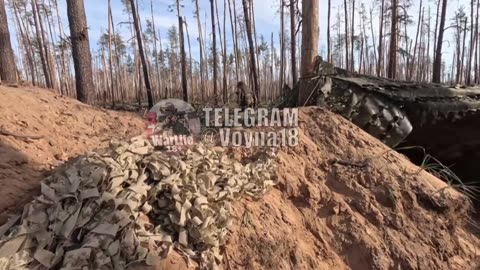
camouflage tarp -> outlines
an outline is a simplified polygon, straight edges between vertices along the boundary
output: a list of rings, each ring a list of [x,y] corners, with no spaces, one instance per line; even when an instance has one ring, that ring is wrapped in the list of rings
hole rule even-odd
[[[188,258],[196,259],[203,268],[214,269],[222,260],[219,247],[223,245],[231,219],[230,202],[245,196],[261,197],[274,183],[271,174],[274,167],[273,153],[267,150],[256,162],[244,164],[229,158],[224,149],[206,149],[201,144],[179,156],[168,155],[153,148],[149,142],[142,137],[136,137],[130,143],[112,142],[109,148],[82,156],[60,168],[41,183],[41,194],[25,207],[21,217],[14,217],[0,228],[0,269],[126,269],[131,263],[143,261],[151,266],[167,256],[173,247]]]

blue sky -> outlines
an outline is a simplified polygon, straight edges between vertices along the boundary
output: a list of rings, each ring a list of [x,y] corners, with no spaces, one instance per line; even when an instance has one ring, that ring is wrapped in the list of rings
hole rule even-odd
[[[87,19],[90,29],[89,33],[92,46],[95,48],[100,36],[107,28],[108,21],[107,14],[107,0],[85,0],[85,7],[87,15]],[[274,2],[266,1],[255,1],[256,22],[258,35],[263,34],[269,40],[272,30],[276,38],[278,36],[279,26],[279,17],[275,13]],[[173,25],[178,26],[178,20],[175,13],[169,11],[169,5],[175,4],[175,0],[153,0],[154,10],[154,17],[156,26],[160,31],[163,39],[165,40],[168,29]],[[190,36],[192,44],[192,54],[198,54],[199,50],[196,41],[198,34],[196,18],[194,16],[194,4],[193,0],[183,0],[182,15],[186,17]],[[122,37],[126,40],[131,38],[131,34],[127,25],[119,25],[119,23],[128,21],[128,17],[123,10],[123,6],[120,0],[112,0],[112,12],[117,29],[122,33]],[[200,14],[203,23],[206,15],[207,19],[207,33],[211,34],[210,9],[210,4],[209,0],[199,0]],[[143,29],[145,29],[145,19],[151,19],[150,4],[150,0],[139,0],[139,10],[143,25]],[[227,11],[227,42],[231,44],[231,35],[228,8]],[[223,24],[223,12],[224,0],[217,0],[219,7],[219,14],[221,23]],[[242,11],[241,1],[237,1],[237,11],[240,15]],[[67,21],[66,14],[63,14],[64,20]],[[205,31],[204,25],[202,24],[203,31]],[[61,6],[67,6],[63,2]],[[67,34],[69,29],[66,29]],[[63,0],[59,0],[59,3]]]
[[[280,27],[280,16],[278,12],[280,0],[253,0],[255,9],[257,31],[258,35],[263,35],[269,42],[272,31],[277,44]],[[87,19],[90,26],[90,36],[92,45],[95,46],[102,32],[105,31],[107,24],[107,0],[85,0],[85,6],[87,14]],[[164,37],[167,31],[172,25],[177,24],[177,19],[174,13],[170,12],[168,6],[174,4],[176,0],[153,0],[154,6],[155,22]],[[192,54],[197,55],[199,51],[197,46],[195,40],[198,35],[196,24],[196,20],[193,15],[194,9],[194,4],[193,0],[183,0],[182,15],[186,16],[192,43]],[[325,51],[326,46],[327,8],[327,0],[320,0],[320,51]],[[127,21],[127,16],[123,11],[123,7],[120,0],[112,0],[112,10],[115,22]],[[468,13],[470,0],[449,0],[448,7],[448,14],[447,19],[453,17],[456,10],[463,5]],[[210,30],[210,0],[199,0],[201,18],[207,17],[207,30]],[[150,0],[139,0],[139,9],[143,21],[150,17]],[[415,22],[417,19],[420,0],[412,0],[413,5],[410,11]],[[332,20],[334,20],[337,8],[343,6],[343,0],[332,0]],[[356,1],[356,12],[359,11],[360,3],[364,2],[368,12],[372,4],[373,0]],[[453,48],[453,44],[445,43],[445,57],[448,59]],[[217,0],[218,4],[220,20],[223,21],[223,10],[224,0]],[[121,27],[122,34],[126,38],[131,36],[126,25]],[[432,15],[436,12],[432,0],[423,0],[424,7],[429,2],[432,6]],[[242,14],[241,1],[237,0],[237,13]],[[228,20],[229,16],[227,11],[227,36],[231,37],[231,34]],[[414,37],[415,31],[415,24],[408,30]],[[446,32],[446,39],[452,39],[452,32]],[[374,20],[378,20],[378,14],[374,13]],[[374,27],[378,26],[378,22],[374,22]],[[357,12],[356,17],[358,23],[359,16]],[[60,3],[65,1],[59,0]],[[288,19],[286,22],[288,27]]]
[[[269,42],[272,31],[278,47],[278,40],[280,25],[280,17],[278,13],[278,8],[280,0],[253,0],[255,9],[257,33],[264,36]],[[93,49],[97,48],[97,43],[101,35],[107,28],[107,0],[84,0],[89,28],[90,41]],[[177,19],[175,14],[169,11],[168,6],[175,3],[175,0],[153,0],[155,21],[157,27],[165,39],[167,30],[173,25],[177,25]],[[182,16],[186,16],[192,43],[192,53],[197,59],[199,51],[195,41],[198,34],[196,20],[193,15],[194,9],[194,4],[193,0],[183,0]],[[128,21],[128,16],[124,13],[122,4],[120,0],[112,0],[112,11],[117,30],[125,40],[131,39],[131,35],[128,26],[120,23]],[[326,44],[327,10],[327,0],[320,0],[320,51],[325,50]],[[448,9],[448,18],[451,18],[459,7],[464,5],[468,14],[470,0],[449,0]],[[207,25],[208,35],[211,27],[209,18],[210,10],[210,4],[209,0],[199,0],[202,20],[207,17]],[[145,27],[145,20],[150,18],[150,0],[139,0],[139,12]],[[64,30],[68,35],[68,21],[66,15],[66,0],[58,0],[61,15],[63,19]],[[410,10],[412,16],[415,21],[418,15],[419,4],[420,0],[412,0],[413,6]],[[343,0],[332,0],[332,20],[334,20],[337,8],[343,4]],[[359,11],[360,3],[364,2],[367,10],[369,10],[374,0],[356,0],[356,12]],[[223,10],[224,0],[218,0],[220,21],[223,21]],[[448,60],[451,49],[453,51],[453,44],[445,43],[445,49],[446,57]],[[227,41],[231,43],[231,35],[227,13]],[[242,14],[241,0],[237,0],[237,13]],[[374,27],[378,27],[378,12],[374,12]],[[413,38],[416,29],[414,25],[408,30]],[[433,0],[424,0],[424,5],[429,2],[432,6],[432,14],[434,14]],[[450,40],[452,37],[452,32],[446,32],[446,39]],[[9,28],[13,31],[13,22]],[[358,12],[356,17],[358,22]],[[227,46],[231,48],[231,44]]]

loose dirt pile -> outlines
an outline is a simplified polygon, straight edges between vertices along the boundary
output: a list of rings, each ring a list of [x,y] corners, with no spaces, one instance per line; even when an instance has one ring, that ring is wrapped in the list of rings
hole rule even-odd
[[[95,148],[108,145],[109,140],[113,138],[121,139],[135,136],[143,132],[145,124],[140,117],[131,113],[116,112],[90,107],[70,98],[65,98],[47,90],[32,88],[10,88],[0,85],[0,187],[0,223],[4,223],[7,217],[6,212],[31,200],[32,196],[39,193],[39,181],[47,175],[51,169],[71,158]]]
[[[225,248],[220,250],[224,260],[223,269],[430,269],[478,269],[480,240],[466,229],[466,218],[469,207],[467,199],[436,178],[422,171],[399,154],[392,151],[347,121],[325,110],[317,108],[306,108],[301,113],[301,138],[299,147],[280,149],[276,175],[278,185],[260,200],[242,199],[233,204],[233,222],[229,229]],[[114,128],[108,129],[110,121],[93,121],[98,124],[92,128],[90,124],[95,112],[100,115],[118,114],[89,108],[74,101],[41,93],[37,98],[32,90],[22,90],[20,94],[8,98],[18,104],[25,95],[29,97],[28,110],[9,105],[5,98],[0,98],[0,120],[9,132],[18,132],[23,135],[57,135],[50,138],[57,150],[72,146],[72,133],[79,129],[77,141],[90,140],[103,141],[95,137],[95,129],[101,137],[101,129],[110,130],[110,136],[130,135],[117,130],[136,130],[142,121],[124,113]],[[0,180],[4,186],[22,183],[21,187],[13,190],[25,198],[4,195],[0,205],[12,205],[30,200],[32,194],[29,190],[37,190],[41,170],[57,164],[53,161],[35,156],[45,153],[53,160],[54,151],[40,140],[25,141],[11,136],[0,136],[1,144],[15,145],[17,150],[11,150],[10,158],[0,160]],[[155,269],[188,269],[185,260],[173,253]],[[249,151],[233,149],[233,153],[242,163],[253,157]],[[18,154],[33,164],[15,163]],[[73,114],[82,120],[72,124],[74,117],[62,115],[61,111]],[[25,119],[30,119],[26,128],[17,123]],[[73,155],[83,152],[85,148],[73,150],[68,148]],[[11,93],[19,89],[7,89],[0,94]],[[44,121],[46,128],[36,124],[40,120]],[[36,127],[40,131],[29,132],[30,127]],[[47,105],[43,105],[45,96],[49,97]],[[60,124],[56,123],[57,119],[67,118]],[[99,145],[91,142],[91,149]],[[27,169],[30,175],[22,173]],[[10,175],[17,175],[12,181]]]
[[[226,269],[443,269],[478,269],[480,260],[480,243],[478,238],[465,229],[465,219],[469,206],[465,197],[461,195],[433,176],[423,171],[358,128],[340,117],[320,108],[307,108],[302,111],[300,119],[303,127],[299,147],[281,150],[277,174],[279,183],[275,189],[258,202],[243,201],[236,205],[237,221],[231,233],[231,237],[226,249],[229,258]]]

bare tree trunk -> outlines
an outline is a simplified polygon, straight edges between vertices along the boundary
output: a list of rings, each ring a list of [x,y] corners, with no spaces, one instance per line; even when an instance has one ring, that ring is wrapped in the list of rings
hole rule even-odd
[[[59,77],[61,73],[60,68],[54,55],[53,50],[50,50],[50,42],[48,42],[48,37],[47,40],[47,44],[46,42],[47,48],[47,53],[50,65],[52,81],[53,81],[55,89],[59,89],[62,94],[63,92],[63,87],[60,81],[59,82]],[[51,17],[52,13],[50,12],[45,11],[45,3],[43,6],[44,8],[45,18],[48,28],[48,32],[50,35],[50,37],[52,44],[55,44],[57,35],[54,28],[51,26],[54,26],[53,20]],[[49,8],[51,8],[51,4],[50,0],[48,0],[49,2]]]
[[[369,44],[367,36],[367,33],[365,25],[366,16],[364,12],[361,18],[362,26],[362,44],[361,46],[362,50],[362,54],[360,58],[362,63],[360,65],[361,68],[363,62],[363,74],[367,74],[368,72],[367,67],[370,66],[369,49]]]
[[[35,7],[37,11],[38,21],[40,29],[40,31],[41,39],[45,57],[48,70],[48,74],[50,83],[51,83],[51,87],[49,88],[53,88],[56,89],[57,87],[56,83],[57,81],[55,73],[55,69],[52,62],[52,56],[49,49],[49,42],[47,38],[45,36],[45,31],[39,5],[38,4],[37,0],[35,0]]]
[[[134,0],[130,0],[131,7],[133,19],[134,24],[136,32],[137,43],[142,64],[146,90],[148,103],[149,108],[153,107],[153,101],[152,92],[149,75],[148,71],[148,67],[144,51],[142,39],[142,34],[140,28],[138,15],[136,9],[135,1]]]
[[[200,56],[200,67],[201,87],[201,95],[202,101],[205,101],[205,94],[204,96],[205,90],[205,82],[204,69],[205,65],[204,64],[205,60],[204,51],[204,47],[202,33],[201,21],[200,17],[198,0],[195,0],[195,15],[197,19],[197,23],[199,35],[198,40],[199,38]]]
[[[234,48],[235,66],[235,70],[236,80],[238,83],[239,79],[239,58],[240,58],[238,50],[237,28],[236,22],[236,18],[233,17],[232,12],[231,4],[230,0],[228,0],[228,4],[230,19],[232,35],[232,37]]]
[[[13,82],[17,81],[17,72],[14,54],[11,44],[10,35],[8,27],[8,23],[5,6],[4,0],[0,0],[0,79],[3,81],[9,81]]]
[[[53,88],[53,84],[50,80],[49,70],[48,67],[42,39],[41,31],[39,25],[38,10],[37,10],[35,0],[31,0],[31,3],[35,27],[36,36],[38,49],[40,57],[46,85],[47,88]]]
[[[373,50],[374,58],[374,62],[378,67],[377,52],[376,41],[374,32],[373,21],[373,7],[370,11],[370,24],[372,37],[373,43]],[[378,73],[377,71],[377,75],[378,77]]]
[[[328,11],[327,28],[327,61],[331,63],[332,63],[331,54],[331,39],[330,34],[331,16],[331,0],[328,0]]]
[[[184,27],[183,20],[183,19],[180,13],[180,0],[176,0],[177,6],[177,12],[179,27],[180,50],[181,58],[181,66],[182,80],[183,98],[184,102],[188,102],[188,85],[187,81],[186,62],[185,41],[184,36],[183,25]]]
[[[11,6],[13,7],[13,14],[14,12],[16,22],[17,22],[26,56],[29,67],[30,73],[32,79],[32,83],[35,87],[36,85],[36,74],[35,70],[34,63],[32,48],[28,35],[25,32],[22,25],[24,25],[20,19],[19,16],[19,12],[17,6],[17,5],[14,1]],[[8,49],[1,49],[1,52],[6,53],[8,52]],[[6,20],[5,23],[1,22],[0,22],[2,26],[7,26]],[[12,52],[13,54],[13,49]],[[1,80],[1,75],[0,78]]]
[[[284,84],[285,68],[285,33],[284,12],[284,0],[280,0],[280,26],[281,24],[280,31],[280,71],[279,90],[283,89]]]
[[[433,66],[433,70],[432,81],[435,83],[440,83],[441,78],[442,54],[443,37],[445,28],[446,13],[447,7],[447,0],[443,0],[442,8],[442,12],[440,20],[440,27],[439,31],[438,38]]]
[[[427,37],[427,50],[425,54],[426,68],[421,70],[423,70],[424,77],[423,75],[422,80],[423,81],[429,80],[431,64],[429,53],[430,53],[430,49],[431,37],[430,39],[431,31],[431,17],[430,8],[429,6],[428,17]]]
[[[351,70],[354,71],[355,69],[354,53],[355,43],[355,24],[354,26],[355,18],[355,0],[352,0],[352,10],[351,17],[352,15],[351,32],[351,55],[350,59],[351,65]]]
[[[474,55],[475,60],[474,62],[475,78],[474,83],[477,84],[479,83],[479,75],[478,64],[479,44],[479,39],[478,41],[479,35],[479,17],[480,1],[477,0],[476,14],[475,23],[475,57]]]
[[[346,70],[351,70],[350,68],[349,53],[350,55],[349,45],[348,26],[348,11],[347,0],[344,0],[345,22],[345,50]]]
[[[63,40],[66,39],[66,36],[63,29],[62,20],[59,12],[58,5],[58,1],[56,0],[54,2],[57,20],[58,22],[58,27],[60,35],[61,45],[60,52],[62,71],[62,79],[64,86],[66,96],[70,92],[69,79],[70,78],[69,73],[69,66],[66,59],[65,55],[65,51],[66,49],[63,43],[64,43]]]
[[[385,0],[382,0],[381,7],[380,21],[379,38],[378,56],[377,69],[377,76],[380,77],[382,76],[382,66],[383,60],[382,62],[383,56],[383,32],[384,22],[385,4]]]
[[[92,64],[87,23],[83,1],[67,1],[67,10],[70,29],[70,34],[72,45],[72,53],[75,71],[77,100],[86,103],[90,101],[89,93],[94,89],[93,81]]]
[[[113,72],[112,48],[112,34],[111,30],[112,26],[112,17],[111,4],[111,0],[108,0],[108,34],[109,38],[108,42],[109,56],[109,60],[110,80],[110,87],[111,95],[112,107],[115,107],[115,97],[113,81],[114,81]]]
[[[215,4],[214,0],[210,0],[211,13],[212,33],[213,41],[212,39],[212,44],[213,64],[213,84],[215,104],[219,103],[218,102],[218,96],[217,79],[218,75],[217,74],[217,59],[216,38],[215,17],[215,8],[214,4]]]
[[[256,106],[258,101],[258,100],[260,92],[259,79],[258,81],[257,67],[255,53],[254,41],[252,35],[252,27],[250,19],[249,9],[249,5],[251,0],[242,0],[244,12],[245,22],[248,42],[249,46],[250,62],[250,71],[253,78],[254,90],[254,102]]]
[[[191,91],[192,99],[194,99],[194,79],[192,58],[191,47],[190,37],[188,28],[188,24],[186,23],[186,19],[184,16],[185,27],[187,35],[187,38],[189,50],[189,60],[190,70],[191,80],[190,78],[191,84]]]
[[[225,74],[225,66],[224,64],[226,55],[223,53],[225,52],[224,43],[225,36],[222,37],[222,30],[220,26],[220,21],[218,9],[218,2],[219,1],[215,0],[215,8],[216,18],[218,26],[218,33],[220,44],[220,49],[222,57],[222,66],[223,70],[222,83],[224,82]],[[226,102],[226,93],[227,89],[225,88],[226,84],[222,84],[222,100],[225,104]],[[217,67],[218,69],[218,64]]]
[[[461,49],[462,49],[460,45],[461,43],[461,18],[456,17],[456,28],[457,32],[456,39],[456,57],[457,55],[456,64],[457,68],[456,71],[456,77],[455,82],[457,85],[460,81],[461,77]]]
[[[465,82],[464,81],[465,76],[464,75],[464,71],[465,65],[464,65],[466,46],[466,36],[468,20],[468,17],[465,17],[464,23],[463,36],[462,54],[461,57],[461,63],[460,68],[461,66],[460,73],[461,83]]]
[[[296,9],[295,5],[296,1],[294,0],[290,0],[290,32],[291,38],[290,38],[291,55],[292,83],[292,87],[295,86],[298,80],[297,62],[297,58],[296,33],[296,26],[297,26],[295,17],[296,15]]]
[[[437,44],[436,44],[438,32],[438,27],[440,8],[440,1],[442,0],[436,0],[436,4],[437,8],[436,13],[435,27],[434,34],[434,38],[435,42],[434,43],[434,55],[436,51],[436,48]]]
[[[422,10],[422,6],[423,2],[422,0],[420,2],[419,14],[418,19],[417,30],[414,47],[413,50],[414,50],[413,54],[413,58],[410,64],[408,78],[407,76],[407,80],[411,80],[413,75],[413,72],[415,64],[417,51],[418,40],[420,29],[421,24],[423,20],[423,14],[424,10]]]
[[[223,80],[224,100],[224,104],[225,104],[229,102],[228,88],[227,73],[228,75],[227,53],[227,46],[226,25],[226,0],[224,0],[224,6],[223,4],[224,9],[223,18],[223,46]]]
[[[304,78],[311,76],[314,70],[315,63],[315,59],[318,54],[319,32],[319,0],[304,0],[302,4],[302,19],[303,23],[302,30],[302,45],[301,68],[301,77]],[[309,97],[308,88],[302,88],[299,93],[298,102],[298,106],[303,106],[307,101]]]
[[[257,38],[256,23],[255,18],[254,1],[252,0],[247,0],[249,1],[250,9],[250,16],[249,14],[252,30],[252,35],[254,42],[254,44],[255,52],[258,48]],[[260,74],[260,72],[259,65],[260,67],[259,54],[257,53],[255,53],[257,72],[257,79],[259,83],[259,87],[262,78],[258,74]]]
[[[270,52],[270,59],[271,63],[270,68],[270,81],[273,84],[274,80],[274,69],[276,61],[275,53],[274,38],[274,34],[275,33],[271,32]],[[272,88],[273,94],[274,96],[277,91],[274,90],[278,89],[273,85]],[[281,92],[281,89],[280,90]]]
[[[389,55],[388,74],[388,78],[392,79],[396,79],[397,57],[397,36],[398,28],[397,30],[398,21],[397,17],[398,7],[397,0],[392,0],[392,6],[391,10],[392,14],[391,19],[391,31],[390,50]]]
[[[155,92],[157,92],[157,96],[159,99],[161,95],[160,93],[162,88],[161,87],[160,64],[159,66],[159,53],[163,53],[160,51],[161,52],[158,51],[157,42],[157,34],[154,16],[153,0],[151,0],[150,5],[151,14],[153,38],[153,42],[155,54],[154,55],[156,59],[155,60],[155,70],[157,82]],[[187,32],[188,34],[188,30],[187,28]],[[193,92],[193,87],[192,90]]]
[[[475,45],[474,42],[474,0],[471,0],[471,19],[470,38],[470,44],[469,48],[468,61],[466,75],[466,83],[467,85],[471,85],[471,81],[472,75],[471,77],[472,65],[472,59]]]
[[[105,50],[103,49],[102,48],[101,53],[102,67],[103,83],[102,90],[103,102],[103,106],[106,107],[107,91],[108,88],[109,90],[108,78],[107,71],[107,67],[105,54]]]

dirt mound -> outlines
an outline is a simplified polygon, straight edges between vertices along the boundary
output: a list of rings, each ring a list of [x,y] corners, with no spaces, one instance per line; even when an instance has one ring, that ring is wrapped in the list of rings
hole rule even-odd
[[[469,207],[466,199],[443,182],[423,171],[361,130],[345,120],[319,108],[307,108],[301,112],[301,141],[299,147],[281,150],[278,169],[278,186],[260,202],[239,202],[235,207],[238,220],[231,233],[231,237],[226,249],[228,255],[226,269],[432,269],[476,269],[479,258],[480,240],[465,229],[465,217]]]
[[[242,200],[235,203],[233,208],[235,217],[224,251],[224,269],[470,269],[478,268],[480,240],[465,228],[465,218],[469,207],[465,198],[442,182],[414,165],[347,121],[323,109],[307,108],[301,112],[301,141],[298,147],[281,149],[279,156],[276,187],[260,201]],[[5,135],[0,135],[0,193],[0,210],[30,201],[46,171],[69,158],[102,145],[112,138],[130,137],[144,128],[141,119],[132,114],[113,112],[92,108],[42,90],[0,88],[0,130]],[[155,269],[187,269],[186,262],[175,252]],[[239,158],[249,155],[234,149]],[[34,136],[43,136],[40,140]]]
[[[32,88],[11,88],[0,86],[0,187],[0,214],[0,224],[6,221],[6,212],[11,209],[30,201],[33,195],[39,192],[39,181],[54,167],[73,157],[98,147],[106,145],[111,138],[126,138],[137,135],[143,131],[144,127],[141,117],[131,113],[116,112],[90,107],[70,98],[63,97],[47,90]]]

